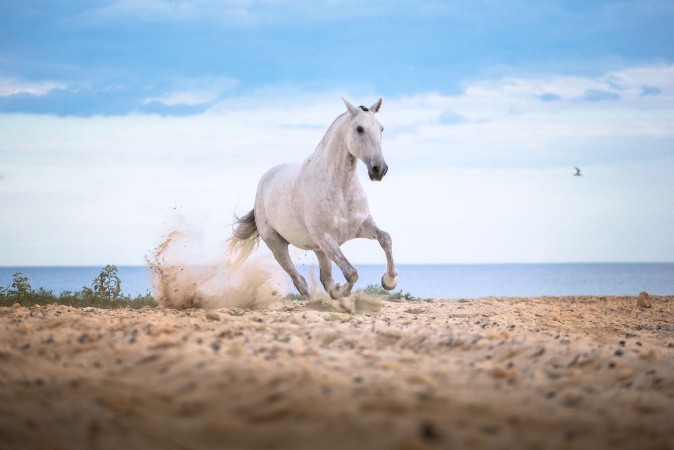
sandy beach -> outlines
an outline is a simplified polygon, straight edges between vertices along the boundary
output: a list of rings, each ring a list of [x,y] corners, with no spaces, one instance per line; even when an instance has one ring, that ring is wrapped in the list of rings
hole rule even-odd
[[[673,449],[674,437],[674,297],[650,297],[651,308],[637,306],[638,297],[492,298],[475,300],[380,301],[356,297],[351,306],[319,302],[282,301],[265,310],[147,308],[139,310],[80,309],[61,306],[0,308],[0,449],[219,449],[432,449],[436,448],[469,449]]]

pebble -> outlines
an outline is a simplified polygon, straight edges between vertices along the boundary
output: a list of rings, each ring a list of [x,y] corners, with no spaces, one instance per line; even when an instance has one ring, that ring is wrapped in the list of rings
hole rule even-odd
[[[215,312],[210,311],[205,314],[205,318],[208,320],[213,321],[219,321],[221,320],[220,315]]]
[[[491,373],[494,377],[503,379],[514,380],[518,378],[518,373],[511,369],[500,367],[496,367],[492,369]]]
[[[617,373],[617,377],[616,375],[617,380],[622,381],[628,380],[634,376],[634,370],[630,367],[622,367]]]
[[[561,400],[562,404],[567,407],[571,408],[575,408],[580,406],[584,399],[582,395],[574,393],[567,393]]]
[[[644,291],[640,293],[637,301],[637,305],[642,308],[652,308],[652,303],[649,294]]]
[[[420,429],[420,434],[421,438],[427,441],[436,441],[440,439],[440,435],[437,429],[432,422],[422,422]]]
[[[641,358],[652,362],[659,362],[663,360],[663,356],[661,352],[656,349],[650,349],[646,354],[641,356]]]
[[[535,352],[535,353],[531,355],[531,358],[536,358],[543,355],[545,352],[546,351],[545,347],[541,347],[540,349]]]

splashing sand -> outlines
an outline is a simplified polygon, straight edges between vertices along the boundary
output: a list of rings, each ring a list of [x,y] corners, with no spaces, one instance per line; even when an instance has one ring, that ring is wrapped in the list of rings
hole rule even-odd
[[[227,257],[223,257],[204,265],[203,235],[183,222],[178,228],[167,234],[163,240],[146,259],[151,270],[157,302],[163,306],[179,309],[196,308],[230,308],[263,309],[277,302],[288,287],[284,274],[271,258],[255,257],[249,259],[241,265],[233,266]]]

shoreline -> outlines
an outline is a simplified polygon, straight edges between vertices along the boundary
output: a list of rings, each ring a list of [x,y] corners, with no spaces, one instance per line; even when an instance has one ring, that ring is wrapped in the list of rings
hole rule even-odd
[[[386,301],[364,297],[342,306],[327,302],[282,301],[269,310],[148,308],[111,310],[60,306],[0,307],[0,447],[45,448],[336,448],[411,449],[434,448],[626,448],[674,449],[674,296],[650,296],[651,308],[637,306],[638,297],[582,296],[575,297],[491,298],[446,301],[442,300]]]
[[[612,296],[635,295],[644,290],[656,295],[674,295],[674,263],[660,262],[594,263],[541,263],[449,264],[399,264],[400,284],[396,289],[420,298],[429,298],[477,299],[492,295],[516,297],[605,295]],[[102,269],[97,266],[37,266],[11,267],[0,267],[0,286],[10,285],[13,271],[23,272],[27,276],[35,289],[42,287],[57,294],[65,290],[78,291],[84,286],[90,286],[92,280]],[[119,275],[122,282],[122,291],[125,295],[140,296],[157,292],[146,264],[134,266],[119,266]],[[360,274],[359,283],[355,290],[367,288],[371,284],[377,285],[385,268],[384,264],[355,264]],[[299,263],[299,269],[308,280],[311,276],[318,278],[318,268],[312,264],[304,266]],[[296,293],[285,273],[281,273],[281,277],[289,287],[288,293]],[[73,277],[71,283],[62,282],[67,277]],[[527,270],[512,272],[516,268]],[[74,276],[72,270],[80,275]],[[275,261],[272,266],[277,267]]]

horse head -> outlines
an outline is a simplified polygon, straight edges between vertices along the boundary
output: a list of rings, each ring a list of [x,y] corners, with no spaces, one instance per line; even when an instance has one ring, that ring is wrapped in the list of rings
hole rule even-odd
[[[380,110],[382,103],[382,99],[380,99],[369,108],[362,106],[356,107],[351,104],[347,100],[343,99],[349,113],[350,119],[347,123],[346,130],[346,145],[349,152],[352,156],[362,161],[367,166],[369,178],[373,181],[381,181],[388,171],[388,167],[383,156],[381,146],[381,135],[384,128],[374,115]]]

